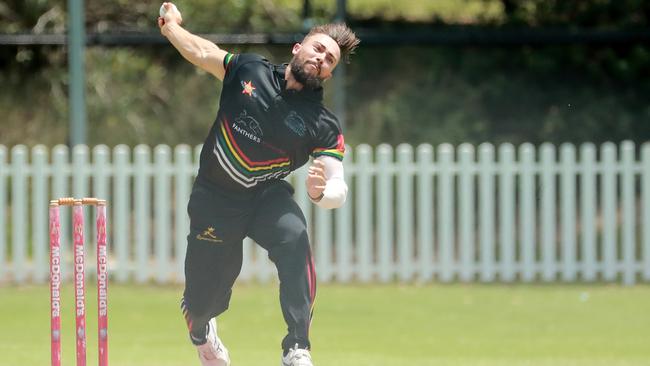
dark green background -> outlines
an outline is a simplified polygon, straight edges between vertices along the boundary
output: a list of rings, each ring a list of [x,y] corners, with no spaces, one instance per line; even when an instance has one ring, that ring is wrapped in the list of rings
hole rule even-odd
[[[650,139],[650,47],[641,43],[615,44],[436,46],[362,45],[347,68],[346,91],[347,124],[346,137],[349,144],[472,142],[594,142],[632,140],[639,143]],[[220,82],[185,62],[170,45],[130,47],[89,47],[86,58],[89,144],[200,144],[217,111]],[[0,95],[0,145],[43,143],[49,145],[66,142],[68,117],[66,54],[61,46],[4,46],[0,48],[0,81],[4,91]],[[472,17],[470,25],[498,29],[574,29],[631,31],[647,29],[650,16],[650,1],[485,0],[500,5],[500,16]],[[218,1],[179,1],[188,29],[197,33],[301,31],[300,12],[282,5],[302,6],[300,1]],[[117,0],[101,2],[86,1],[86,24],[89,32],[116,31],[156,31],[155,16],[160,2],[146,1],[140,4]],[[65,29],[65,1],[0,1],[0,32],[64,33]],[[467,19],[443,20],[432,13],[429,21],[397,19],[387,10],[376,13],[370,20],[350,13],[348,22],[356,29],[381,29],[401,32],[411,29],[434,31],[450,24],[467,24]],[[249,47],[220,45],[229,50],[259,52],[275,62],[288,62],[290,45]],[[332,2],[313,1],[315,21],[326,21],[333,16]],[[331,86],[326,101],[332,106]],[[468,1],[457,0],[458,7]]]

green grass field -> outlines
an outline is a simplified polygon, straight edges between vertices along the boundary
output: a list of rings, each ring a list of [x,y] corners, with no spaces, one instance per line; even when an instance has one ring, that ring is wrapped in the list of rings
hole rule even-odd
[[[362,286],[320,285],[312,329],[313,355],[316,366],[382,366],[407,365],[502,366],[515,365],[538,366],[578,365],[583,366],[650,365],[650,286],[625,287],[602,285],[492,285]],[[180,287],[133,286],[113,285],[109,289],[109,346],[110,364],[117,366],[199,365],[194,350],[187,340],[185,326],[178,310]],[[236,287],[230,310],[220,318],[220,335],[231,351],[234,366],[279,365],[279,343],[284,333],[275,284],[264,285],[240,285]],[[0,366],[49,365],[49,296],[47,287],[0,287]],[[63,298],[64,365],[74,365],[73,298],[69,284]],[[94,288],[87,288],[89,364],[96,364],[96,308]]]

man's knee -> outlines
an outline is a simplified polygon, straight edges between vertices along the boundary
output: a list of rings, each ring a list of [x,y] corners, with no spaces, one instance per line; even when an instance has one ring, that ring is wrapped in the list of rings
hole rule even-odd
[[[294,257],[297,256],[303,258],[309,246],[309,241],[307,229],[303,226],[288,227],[284,230],[280,240],[276,245],[273,245],[269,251],[269,256],[272,261],[275,261]]]

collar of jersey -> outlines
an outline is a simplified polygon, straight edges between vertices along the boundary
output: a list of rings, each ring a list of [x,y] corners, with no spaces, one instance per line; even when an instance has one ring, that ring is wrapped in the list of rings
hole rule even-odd
[[[286,85],[285,74],[288,64],[284,64],[280,65],[274,65],[274,72],[275,76],[279,82],[281,89],[281,94],[289,96],[297,96],[316,102],[321,102],[323,99],[323,89],[322,87],[312,90],[304,88],[299,91],[291,89],[286,89]]]

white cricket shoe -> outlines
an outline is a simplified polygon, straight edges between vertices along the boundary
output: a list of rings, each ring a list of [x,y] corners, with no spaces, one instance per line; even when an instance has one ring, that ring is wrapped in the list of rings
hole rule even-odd
[[[309,350],[303,349],[298,348],[298,343],[292,348],[290,349],[286,356],[282,356],[282,366],[314,366],[311,360],[311,356]]]
[[[202,366],[230,366],[230,360],[228,351],[218,337],[217,334],[216,320],[213,318],[208,322],[207,342],[204,344],[196,346],[199,358]]]

